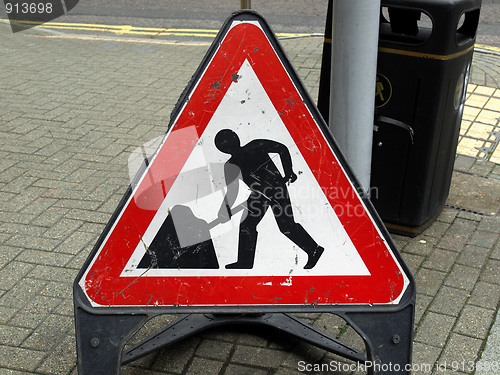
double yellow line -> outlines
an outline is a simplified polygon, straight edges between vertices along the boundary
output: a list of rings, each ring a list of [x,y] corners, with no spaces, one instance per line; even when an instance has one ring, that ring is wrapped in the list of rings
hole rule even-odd
[[[53,22],[41,23],[33,21],[20,20],[18,21],[11,21],[24,25],[36,26],[37,28],[53,30],[62,30],[85,31],[111,33],[115,35],[127,35],[153,37],[168,36],[182,36],[191,37],[214,38],[217,34],[219,30],[205,29],[193,29],[171,28],[153,28],[137,27],[129,25],[113,25],[95,24],[73,23],[63,23]],[[291,37],[304,36],[309,34],[287,33],[278,33],[277,37]]]
[[[51,22],[43,23],[32,21],[22,20],[10,21],[24,25],[35,26],[40,29],[59,30],[86,31],[111,33],[116,35],[155,36],[170,36],[168,35],[179,36],[204,37],[212,38],[216,36],[218,30],[194,29],[159,28],[152,28],[136,27],[129,25],[114,25],[96,24],[74,23],[65,23]]]

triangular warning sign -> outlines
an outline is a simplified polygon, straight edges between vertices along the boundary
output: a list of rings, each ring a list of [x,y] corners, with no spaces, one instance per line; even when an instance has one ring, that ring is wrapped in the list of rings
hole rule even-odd
[[[348,168],[318,112],[267,24],[255,12],[238,13],[227,21],[174,111],[169,129],[152,158],[148,158],[100,239],[82,272],[78,283],[93,306],[197,306],[377,304],[394,304],[399,302],[410,282],[407,270],[385,229]]]

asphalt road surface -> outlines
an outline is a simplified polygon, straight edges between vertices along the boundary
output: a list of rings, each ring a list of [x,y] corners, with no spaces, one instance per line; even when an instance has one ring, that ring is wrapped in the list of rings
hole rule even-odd
[[[147,27],[204,28],[218,29],[224,20],[234,11],[240,9],[240,0],[212,0],[208,1],[192,0],[115,0],[104,2],[100,0],[80,0],[78,4],[65,19],[69,22],[83,21],[90,23],[125,24]],[[251,0],[251,8],[263,14],[276,32],[319,33],[324,33],[327,6],[328,0]],[[500,0],[483,0],[477,39],[478,43],[500,47]]]
[[[500,47],[500,0],[483,0],[482,3],[481,13],[477,37],[477,43]]]
[[[54,21],[59,22],[113,25],[129,25],[137,27],[162,28],[209,29],[218,30],[225,19],[233,12],[240,9],[241,0],[212,0],[208,1],[192,0],[112,0],[104,2],[100,0],[80,0],[70,13]],[[251,0],[251,8],[261,13],[267,20],[275,32],[302,33],[324,33],[328,0]],[[480,21],[476,43],[500,47],[500,0],[483,0]],[[0,15],[5,16],[4,10],[0,5]]]
[[[104,2],[100,0],[80,0],[77,6],[66,16],[60,18],[61,22],[83,22],[87,23],[124,24],[143,27],[150,27],[219,29],[223,22],[235,11],[240,9],[240,0],[213,0],[209,1],[191,0],[115,0]],[[327,0],[292,1],[278,0],[269,1],[261,0],[252,0],[252,9],[256,10],[263,14],[276,32],[284,31],[289,32],[323,33],[326,16]]]

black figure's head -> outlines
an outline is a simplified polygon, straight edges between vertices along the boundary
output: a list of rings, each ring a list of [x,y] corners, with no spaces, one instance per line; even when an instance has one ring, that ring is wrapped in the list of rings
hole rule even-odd
[[[224,153],[231,154],[231,155],[240,148],[240,140],[236,133],[229,129],[222,129],[216,134],[214,142],[217,149]]]

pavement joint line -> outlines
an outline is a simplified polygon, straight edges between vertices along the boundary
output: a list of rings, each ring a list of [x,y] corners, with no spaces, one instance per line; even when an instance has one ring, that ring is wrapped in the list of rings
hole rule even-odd
[[[472,136],[466,134],[462,135],[462,134],[459,136],[470,139],[479,140],[490,143],[495,143],[495,140],[490,140],[482,138],[480,138]]]

